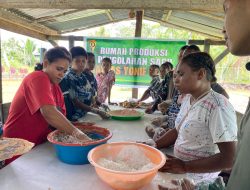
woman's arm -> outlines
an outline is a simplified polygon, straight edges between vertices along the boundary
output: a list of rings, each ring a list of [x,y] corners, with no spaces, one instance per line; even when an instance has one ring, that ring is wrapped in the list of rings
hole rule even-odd
[[[232,168],[233,164],[233,159],[235,154],[236,146],[236,142],[222,142],[224,143],[219,143],[217,144],[219,148],[220,151],[221,152],[209,157],[191,161],[183,161],[179,159],[175,158],[171,159],[168,159],[166,163],[161,169],[162,172],[177,173],[203,173],[214,172],[219,171],[224,169],[228,169]]]
[[[83,103],[77,99],[75,98],[73,101],[74,105],[79,108],[85,111],[94,113],[98,115],[103,119],[109,119],[110,117],[110,115],[105,112],[100,110],[96,108],[91,107]]]
[[[155,142],[156,143],[156,147],[159,148],[164,148],[169,147],[169,146],[174,144],[178,136],[178,133],[176,129],[174,128],[175,129],[171,129],[166,132],[162,137]]]
[[[84,140],[84,139],[88,139],[89,141],[89,137],[71,124],[69,120],[67,120],[63,114],[59,111],[58,111],[56,107],[52,105],[45,105],[40,108],[41,113],[46,121],[48,122],[48,124],[56,128],[69,134],[74,135],[78,138]]]
[[[147,89],[142,96],[138,101],[139,102],[143,101],[149,98],[150,94],[148,93],[150,92],[149,89]]]
[[[110,105],[111,101],[110,99],[111,95],[111,91],[113,84],[112,83],[110,84],[109,85],[108,98],[108,102]]]
[[[75,98],[71,101],[73,101],[73,103],[76,107],[81,109],[87,112],[90,112],[91,111],[91,107],[83,103],[76,98]]]
[[[197,160],[189,161],[185,163],[185,165],[187,172],[199,173],[203,173],[219,171],[225,169],[231,169],[233,165],[233,161],[235,154],[236,146],[236,142],[223,142],[217,144],[219,148],[220,152],[212,156],[205,158]]]

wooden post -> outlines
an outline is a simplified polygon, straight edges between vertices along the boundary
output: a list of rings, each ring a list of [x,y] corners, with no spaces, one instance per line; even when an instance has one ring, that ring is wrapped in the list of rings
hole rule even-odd
[[[141,37],[142,26],[143,12],[141,9],[140,11],[136,11],[136,24],[135,33],[135,37]],[[138,96],[138,88],[132,88],[132,98],[136,98],[137,100]]]
[[[74,47],[74,36],[69,36],[69,50]]]
[[[1,54],[1,29],[0,31],[0,120],[3,124],[4,120],[3,122],[3,101],[2,86],[2,69]]]
[[[209,40],[209,44],[212,45],[223,46],[227,45],[226,44],[225,40],[215,40],[217,41],[213,40]],[[188,40],[188,44],[203,45],[205,44],[205,40]]]
[[[48,39],[47,41],[51,43],[50,44],[54,45],[52,46],[54,47],[58,47],[59,46],[56,41]]]
[[[44,55],[46,51],[46,49],[44,48],[40,48],[40,63],[44,62],[43,61]]]
[[[229,50],[227,47],[223,52],[214,59],[215,64],[219,63],[225,56],[229,54]]]
[[[206,39],[204,42],[204,52],[209,53],[210,53],[210,40]]]

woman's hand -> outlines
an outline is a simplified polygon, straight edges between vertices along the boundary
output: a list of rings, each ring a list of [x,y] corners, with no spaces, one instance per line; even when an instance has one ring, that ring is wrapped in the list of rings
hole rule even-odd
[[[108,105],[113,105],[118,106],[118,103],[112,102],[108,102]]]
[[[168,108],[172,102],[172,100],[167,100],[159,104],[158,105],[157,107],[159,111],[160,111],[164,114],[167,112]]]
[[[108,119],[112,116],[111,115],[105,112],[95,108],[91,108],[91,112],[92,112],[98,115],[103,119]]]
[[[167,111],[168,105],[166,102],[162,102],[160,105],[159,103],[157,107],[159,111],[161,111],[164,115]]]
[[[72,133],[72,136],[78,139],[83,142],[87,141],[91,141],[92,139],[87,136],[87,135],[77,128],[75,128]]]
[[[137,143],[140,143],[148,145],[153,147],[156,148],[156,144],[153,139],[149,139],[145,141],[137,141]]]
[[[95,125],[95,122],[85,121],[76,121],[71,123],[75,125],[79,125],[90,126]]]
[[[105,120],[110,119],[111,115],[103,111],[99,110],[97,114],[103,119],[107,119]]]
[[[185,162],[177,158],[170,158],[169,160],[168,158],[165,164],[159,171],[164,172],[179,174],[183,174],[187,172],[186,170],[185,163]]]
[[[107,105],[103,103],[100,105],[101,109],[102,107],[104,111],[105,109],[105,112],[111,111],[111,110],[108,105]]]
[[[150,114],[154,113],[153,112],[152,107],[150,106],[146,108],[145,113]]]
[[[152,124],[159,127],[160,126],[162,125],[163,121],[164,120],[160,117],[155,117],[157,118],[153,118],[151,121],[151,125]]]

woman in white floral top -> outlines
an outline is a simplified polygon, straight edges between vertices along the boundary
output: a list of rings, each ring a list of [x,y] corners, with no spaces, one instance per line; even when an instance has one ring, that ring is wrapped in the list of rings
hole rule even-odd
[[[175,86],[182,94],[187,94],[182,103],[180,111],[175,122],[175,128],[168,131],[163,137],[156,141],[157,148],[162,148],[174,144],[174,154],[175,158],[168,159],[162,170],[163,171],[173,173],[186,173],[197,182],[204,179],[212,178],[218,175],[218,172],[224,169],[230,169],[233,164],[233,160],[235,152],[235,147],[237,139],[237,128],[236,115],[233,107],[229,102],[227,98],[215,92],[211,88],[211,83],[215,81],[215,67],[212,59],[207,53],[201,52],[190,54],[183,58],[177,69],[177,74],[174,80]]]

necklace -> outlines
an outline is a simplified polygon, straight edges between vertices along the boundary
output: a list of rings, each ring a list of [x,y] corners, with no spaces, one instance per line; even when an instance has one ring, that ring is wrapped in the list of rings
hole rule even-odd
[[[206,91],[199,96],[199,97],[195,99],[193,96],[191,97],[192,99],[192,103],[190,103],[190,104],[192,108],[192,104],[193,105],[198,101],[207,95],[211,90],[210,88],[208,91]],[[191,109],[191,108],[190,107],[190,109]],[[191,100],[191,99],[190,99],[190,100]]]
[[[198,98],[194,99],[192,103],[190,103],[190,107],[187,112],[184,116],[180,122],[178,126],[176,126],[176,130],[178,131],[183,123],[187,117],[194,104],[207,95],[211,90],[210,88],[209,90],[200,95]]]

